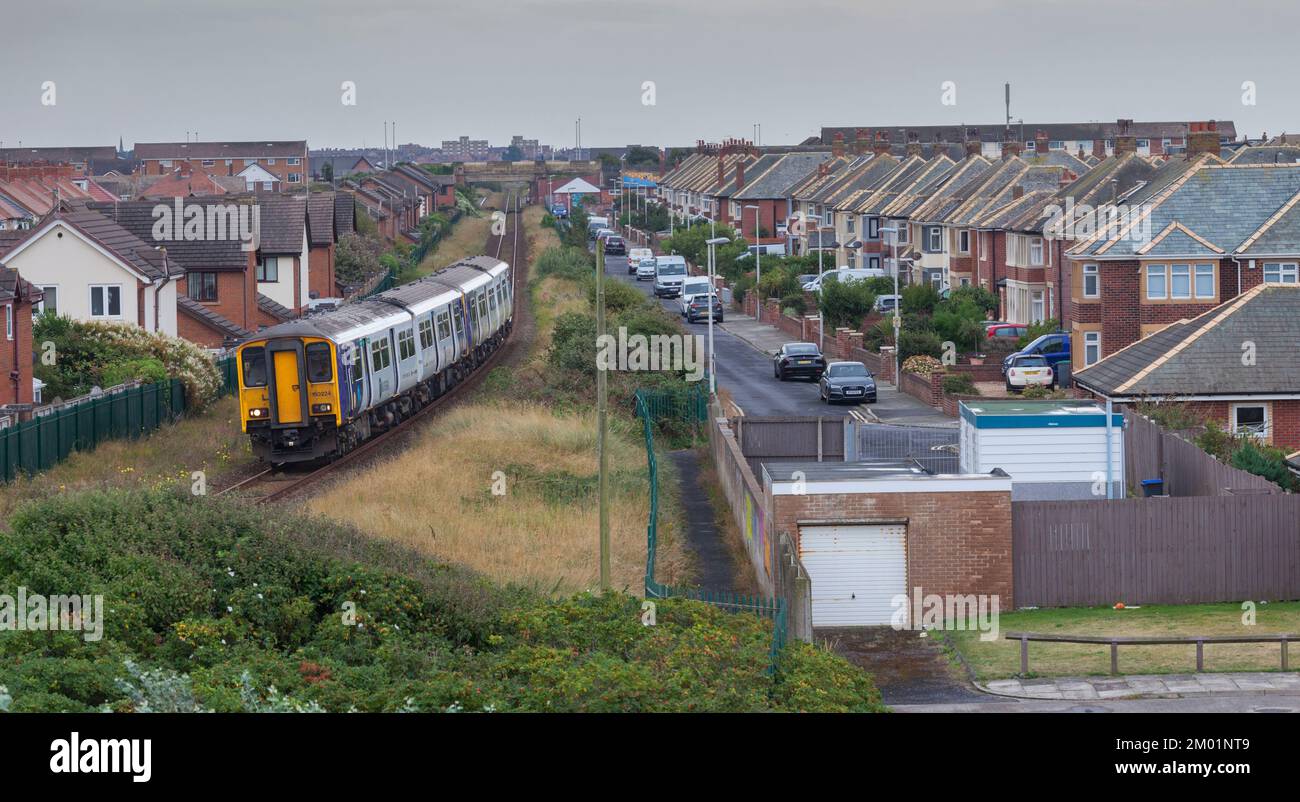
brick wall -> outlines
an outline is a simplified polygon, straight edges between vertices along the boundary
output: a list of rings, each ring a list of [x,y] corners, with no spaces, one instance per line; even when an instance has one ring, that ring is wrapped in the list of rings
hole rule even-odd
[[[942,381],[944,374],[940,372],[936,372],[927,376],[911,373],[904,370],[902,384],[903,391],[926,404],[933,407],[942,407]]]
[[[777,532],[786,532],[798,541],[801,521],[836,522],[907,521],[907,588],[920,588],[924,594],[977,594],[998,595],[1001,610],[1014,609],[1010,492],[943,492],[937,487],[935,493],[901,493],[809,495],[783,495],[772,497],[772,522]]]
[[[32,370],[33,350],[33,335],[32,328],[33,316],[31,303],[26,298],[17,298],[0,305],[11,307],[9,312],[12,316],[14,334],[12,339],[6,338],[0,331],[0,375],[4,377],[0,393],[0,404],[33,404]],[[0,309],[0,316],[5,313]]]

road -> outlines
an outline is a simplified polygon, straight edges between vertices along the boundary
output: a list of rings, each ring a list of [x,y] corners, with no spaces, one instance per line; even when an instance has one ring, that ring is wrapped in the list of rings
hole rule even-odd
[[[718,385],[727,389],[748,415],[762,416],[777,415],[843,417],[856,407],[850,405],[826,405],[820,401],[817,383],[803,380],[780,382],[773,377],[771,358],[762,354],[743,340],[714,325],[714,347]],[[627,274],[627,259],[623,256],[608,256],[605,261],[606,275],[637,287],[648,296],[653,297],[652,281],[637,281]],[[663,307],[675,314],[679,313],[679,299],[661,299]],[[687,324],[696,333],[707,338],[708,323]]]

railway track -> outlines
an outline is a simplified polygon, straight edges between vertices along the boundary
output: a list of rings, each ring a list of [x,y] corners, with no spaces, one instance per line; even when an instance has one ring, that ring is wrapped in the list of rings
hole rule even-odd
[[[271,466],[218,491],[214,495],[236,494],[249,497],[255,504],[265,504],[283,500],[295,495],[340,470],[378,452],[388,441],[409,431],[418,421],[428,419],[481,383],[494,366],[500,362],[514,336],[517,325],[501,346],[476,370],[441,396],[398,425],[367,441],[341,457],[314,469],[300,470]],[[519,279],[520,231],[522,224],[522,206],[518,192],[507,196],[503,234],[489,236],[486,250],[499,259],[508,246],[511,266],[512,297],[518,298]]]

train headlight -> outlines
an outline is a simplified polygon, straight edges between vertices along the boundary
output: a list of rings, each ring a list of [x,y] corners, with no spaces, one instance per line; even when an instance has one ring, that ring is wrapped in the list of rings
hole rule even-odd
[[[264,418],[269,416],[269,409],[265,408],[251,408],[249,414],[251,418]]]
[[[329,403],[321,403],[312,405],[312,414],[326,414],[332,412],[332,405]]]

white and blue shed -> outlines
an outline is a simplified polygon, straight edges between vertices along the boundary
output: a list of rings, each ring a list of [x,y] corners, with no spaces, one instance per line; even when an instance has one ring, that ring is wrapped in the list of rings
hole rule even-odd
[[[1109,482],[1111,499],[1125,496],[1123,414],[1113,411],[1108,422],[1105,406],[1086,400],[1015,400],[964,401],[960,406],[960,468],[962,473],[986,473],[999,468],[1012,478],[1012,501],[1105,498]]]

